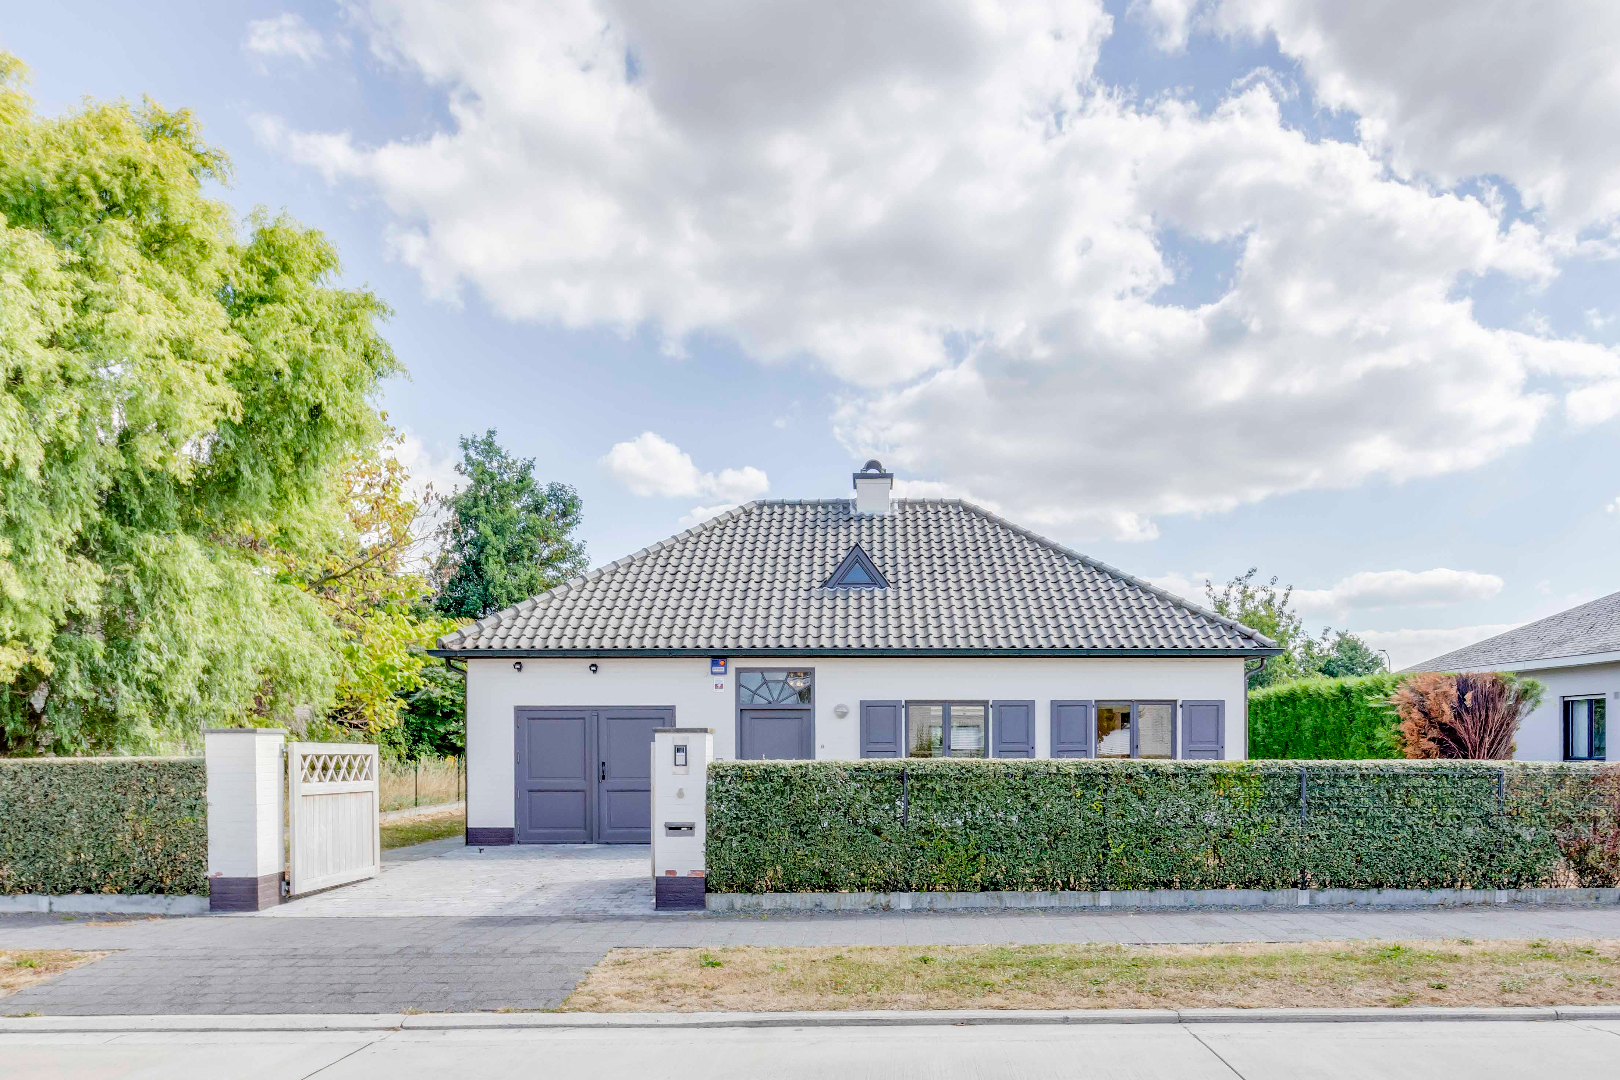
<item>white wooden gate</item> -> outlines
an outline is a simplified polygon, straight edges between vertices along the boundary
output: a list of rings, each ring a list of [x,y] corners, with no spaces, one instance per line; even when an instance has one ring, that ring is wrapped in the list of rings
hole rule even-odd
[[[377,746],[369,744],[288,742],[289,893],[296,896],[378,875],[380,869],[379,763]]]

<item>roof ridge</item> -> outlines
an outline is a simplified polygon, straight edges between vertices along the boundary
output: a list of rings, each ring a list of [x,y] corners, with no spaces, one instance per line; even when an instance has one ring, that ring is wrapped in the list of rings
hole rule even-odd
[[[1102,561],[1093,558],[1001,517],[976,504],[964,499],[942,500],[940,502],[956,502],[967,509],[1047,548],[1166,600],[1195,614],[1208,618],[1248,636],[1268,647],[1277,648],[1276,642],[1246,625],[1189,601]]]
[[[609,572],[631,564],[667,547],[755,509],[768,500],[753,500],[709,518],[691,527],[612,562],[565,580],[550,588],[491,614],[438,639],[440,647],[450,647],[464,639],[468,630],[493,628],[508,616],[533,610],[537,607]],[[771,500],[784,503],[789,500]]]

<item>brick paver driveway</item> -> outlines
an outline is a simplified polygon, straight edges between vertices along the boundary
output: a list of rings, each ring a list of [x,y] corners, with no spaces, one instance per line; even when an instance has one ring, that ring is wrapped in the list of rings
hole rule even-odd
[[[386,862],[379,878],[293,901],[256,916],[278,918],[528,917],[589,917],[650,915],[654,912],[649,847],[645,845],[533,845],[475,848],[455,843],[428,857]]]

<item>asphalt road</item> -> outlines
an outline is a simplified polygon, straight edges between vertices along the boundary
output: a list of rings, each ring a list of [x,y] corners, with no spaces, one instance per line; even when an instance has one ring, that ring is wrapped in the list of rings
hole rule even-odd
[[[823,1027],[766,1029],[245,1031],[0,1034],[0,1061],[9,1080],[127,1077],[230,1077],[284,1080],[527,1075],[675,1080],[796,1080],[927,1080],[1029,1078],[1243,1080],[1435,1080],[1554,1076],[1567,1080],[1620,1075],[1620,1021],[1432,1022],[1044,1026]]]

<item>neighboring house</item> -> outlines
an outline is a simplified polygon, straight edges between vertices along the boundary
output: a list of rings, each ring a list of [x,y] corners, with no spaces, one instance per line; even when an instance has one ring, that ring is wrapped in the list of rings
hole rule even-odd
[[[1533,677],[1547,686],[1542,705],[1522,721],[1515,751],[1517,760],[1606,760],[1606,703],[1620,699],[1620,596],[1618,592],[1405,669],[1409,671],[1510,671]]]
[[[720,758],[1053,757],[1243,758],[1246,753],[1246,659],[1279,653],[1272,640],[959,500],[892,500],[892,476],[872,461],[855,478],[855,499],[752,502],[446,636],[434,654],[467,663],[468,842],[646,842],[651,732],[661,726],[713,728]]]

